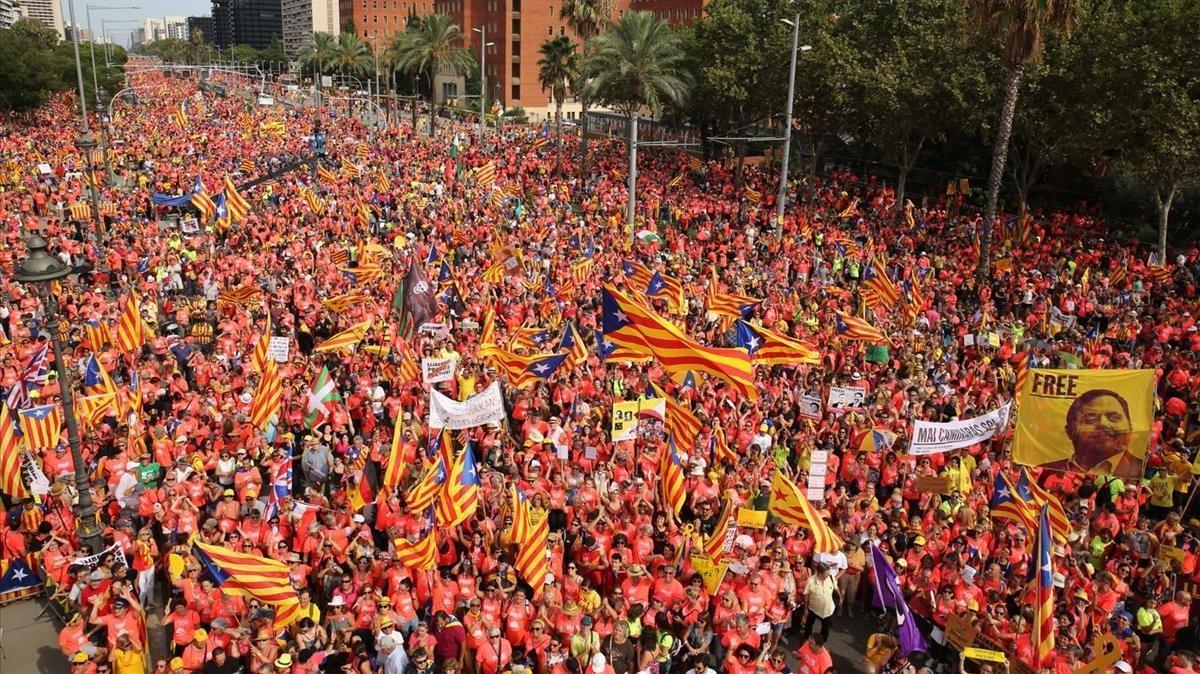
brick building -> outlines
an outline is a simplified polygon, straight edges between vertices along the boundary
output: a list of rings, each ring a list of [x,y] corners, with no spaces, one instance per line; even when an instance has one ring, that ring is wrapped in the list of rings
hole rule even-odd
[[[481,36],[474,28],[486,29],[486,41],[494,44],[487,49],[485,68],[489,100],[498,100],[507,108],[520,106],[535,120],[552,115],[554,107],[548,92],[543,91],[538,81],[539,46],[548,38],[571,33],[559,16],[562,0],[340,0],[340,17],[352,20],[359,36],[369,44],[384,49],[393,35],[403,30],[409,16],[435,12],[450,15],[468,36],[470,48],[478,60]],[[631,10],[650,11],[674,24],[687,24],[700,17],[708,0],[615,0],[616,15]],[[577,116],[579,107],[572,97],[568,97],[563,116],[570,120]],[[578,36],[571,34],[572,39],[578,42]]]

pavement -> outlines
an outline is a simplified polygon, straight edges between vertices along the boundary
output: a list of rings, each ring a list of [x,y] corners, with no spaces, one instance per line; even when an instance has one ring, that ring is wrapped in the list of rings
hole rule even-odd
[[[0,672],[16,674],[35,671],[41,674],[67,674],[69,670],[66,660],[57,647],[58,625],[47,615],[39,617],[43,604],[42,600],[28,599],[0,607]]]

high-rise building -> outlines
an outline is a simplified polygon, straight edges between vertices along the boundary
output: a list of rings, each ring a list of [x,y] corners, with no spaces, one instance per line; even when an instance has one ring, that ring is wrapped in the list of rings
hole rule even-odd
[[[281,0],[212,0],[212,16],[214,24],[213,42],[220,48],[227,48],[236,45],[247,45],[260,50],[269,46],[272,38],[283,36],[282,25]]]
[[[505,108],[521,106],[534,118],[543,117],[554,110],[549,94],[541,88],[538,78],[539,48],[549,38],[568,34],[577,44],[580,40],[559,17],[562,0],[537,1],[525,0],[339,0],[342,21],[351,20],[357,34],[370,45],[385,48],[392,35],[403,30],[409,18],[436,12],[451,16],[468,37],[469,46],[478,61],[480,55],[481,33],[473,29],[483,29],[492,46],[487,48],[485,66],[488,99],[499,101]],[[675,25],[690,23],[700,18],[709,0],[614,0],[613,19],[630,10],[649,11]],[[575,118],[580,106],[569,96],[563,110],[565,118]],[[443,91],[434,91],[440,101]]]
[[[284,52],[290,58],[296,58],[310,37],[315,32],[322,32],[337,36],[340,31],[339,0],[282,0],[281,7]]]
[[[6,29],[11,27],[14,23],[22,18],[18,0],[0,0],[0,29]]]
[[[75,36],[75,32],[77,29],[80,42],[92,42],[92,35],[88,28],[85,26],[74,27],[76,26],[65,25],[63,31],[64,41],[73,41]]]
[[[20,0],[19,7],[23,17],[38,21],[56,32],[61,40],[64,36],[64,25],[60,0]]]
[[[187,28],[189,39],[198,32],[203,36],[203,41],[210,43],[214,41],[214,34],[215,32],[213,18],[210,16],[193,16],[186,19]]]

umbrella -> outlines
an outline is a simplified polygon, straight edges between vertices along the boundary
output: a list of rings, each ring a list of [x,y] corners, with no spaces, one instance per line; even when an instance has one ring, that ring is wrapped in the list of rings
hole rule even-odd
[[[854,444],[855,448],[860,451],[881,451],[891,448],[896,440],[896,436],[893,432],[883,429],[876,428],[863,433]]]
[[[1035,348],[1049,350],[1053,348],[1051,344],[1044,340],[1033,338],[1023,341],[1021,346],[1031,346]]]

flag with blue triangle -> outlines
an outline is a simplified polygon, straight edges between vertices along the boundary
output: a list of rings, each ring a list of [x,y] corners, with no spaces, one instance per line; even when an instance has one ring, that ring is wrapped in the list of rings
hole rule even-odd
[[[0,596],[8,594],[32,589],[42,585],[43,581],[39,575],[30,569],[26,562],[20,559],[14,559],[9,562],[9,567],[0,579]]]

